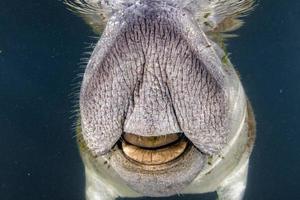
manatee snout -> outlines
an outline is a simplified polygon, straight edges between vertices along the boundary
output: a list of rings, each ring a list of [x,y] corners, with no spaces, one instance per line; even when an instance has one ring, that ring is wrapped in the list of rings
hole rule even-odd
[[[95,47],[86,67],[80,91],[80,125],[78,129],[78,138],[81,156],[85,165],[86,183],[86,198],[90,199],[145,196],[160,197],[183,193],[203,193],[217,191],[219,199],[242,199],[246,187],[248,163],[255,136],[254,119],[250,105],[238,76],[227,55],[224,42],[232,34],[228,33],[239,28],[244,23],[240,18],[253,8],[255,0],[97,0],[65,0],[71,9],[75,10],[101,37]]]
[[[123,133],[130,133],[142,136],[157,136],[183,132],[201,152],[211,154],[219,151],[226,142],[227,136],[226,125],[228,101],[226,95],[226,89],[224,85],[224,79],[220,66],[210,66],[217,63],[206,62],[208,57],[216,57],[214,51],[203,51],[203,48],[213,48],[200,43],[197,48],[202,49],[201,53],[191,45],[192,39],[185,31],[183,22],[178,21],[178,16],[168,12],[155,10],[155,16],[151,10],[143,11],[146,16],[141,16],[129,13],[123,15],[125,23],[120,27],[114,27],[113,23],[106,28],[115,33],[104,35],[93,52],[86,70],[80,94],[81,121],[84,138],[88,146],[95,154],[100,155],[107,153],[120,138]]]

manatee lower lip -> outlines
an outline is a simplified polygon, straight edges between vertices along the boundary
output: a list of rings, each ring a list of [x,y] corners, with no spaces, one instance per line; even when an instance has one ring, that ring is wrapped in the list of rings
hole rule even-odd
[[[128,137],[124,137],[125,140],[122,141],[122,149],[125,155],[129,158],[139,163],[149,165],[157,165],[167,163],[177,158],[184,153],[188,145],[188,141],[184,138],[180,138],[177,134],[171,134],[167,136],[159,136],[154,138],[152,137],[145,137],[139,136],[140,140],[139,143],[137,140],[133,140],[133,138],[138,139],[132,134],[130,136],[131,145],[128,141]]]
[[[157,196],[157,197],[173,195],[181,191],[197,176],[204,166],[207,161],[207,157],[203,154],[185,138],[183,137],[187,142],[187,146],[182,154],[172,161],[160,164],[145,164],[134,160],[124,153],[124,149],[122,147],[122,142],[115,146],[112,152],[110,160],[111,167],[115,170],[126,183],[130,187],[134,190],[146,196]],[[177,142],[167,145],[169,146],[173,145]],[[163,148],[168,146],[164,146]]]

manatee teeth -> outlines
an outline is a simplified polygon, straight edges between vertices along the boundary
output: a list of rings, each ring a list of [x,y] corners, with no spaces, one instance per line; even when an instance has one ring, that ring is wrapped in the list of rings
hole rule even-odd
[[[122,142],[122,148],[125,155],[131,159],[142,164],[151,165],[157,165],[166,163],[171,161],[179,157],[185,151],[188,142],[184,139],[180,139],[177,143],[160,148],[156,149],[144,149],[140,147],[130,144],[125,141]]]
[[[154,136],[146,137],[128,133],[125,133],[123,137],[125,141],[126,141],[131,144],[139,147],[150,148],[156,148],[164,146],[172,143],[179,139],[181,137],[177,133],[160,136]]]

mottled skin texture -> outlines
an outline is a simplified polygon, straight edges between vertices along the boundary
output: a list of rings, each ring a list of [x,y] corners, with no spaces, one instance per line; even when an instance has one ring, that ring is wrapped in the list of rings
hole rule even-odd
[[[166,196],[182,193],[196,193],[218,191],[219,199],[230,200],[242,199],[246,184],[249,155],[252,149],[255,132],[255,127],[250,125],[254,120],[251,109],[237,75],[223,50],[219,46],[221,41],[213,41],[218,31],[226,31],[236,29],[240,23],[235,17],[249,9],[253,2],[249,0],[212,1],[200,0],[178,2],[174,0],[147,0],[133,1],[77,1],[73,5],[84,17],[95,29],[103,25],[98,19],[97,8],[103,12],[102,20],[107,21],[106,27],[90,58],[86,68],[80,91],[80,123],[79,140],[82,158],[85,164],[87,183],[87,199],[113,199],[119,196]],[[183,155],[171,162],[155,166],[138,164],[125,157],[121,148],[117,143],[125,132],[141,136],[159,136],[175,133],[183,133],[190,141],[189,146]],[[196,6],[203,12],[197,14]],[[111,168],[106,169],[106,164],[110,164]]]

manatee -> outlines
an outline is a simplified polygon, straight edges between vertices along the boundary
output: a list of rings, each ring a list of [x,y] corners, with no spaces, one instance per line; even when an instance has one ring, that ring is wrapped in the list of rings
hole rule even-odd
[[[255,121],[253,112],[238,75],[228,57],[225,41],[234,35],[230,34],[244,23],[240,18],[252,10],[256,2],[252,0],[66,0],[68,7],[84,19],[99,37],[86,66],[79,94],[79,108],[77,128],[77,136],[80,153],[85,167],[86,187],[86,200],[112,200],[119,197],[162,197],[180,194],[196,194],[216,191],[219,199],[226,200],[242,200],[246,186],[249,161],[255,139]]]

